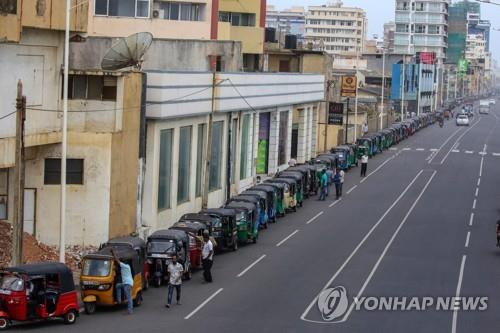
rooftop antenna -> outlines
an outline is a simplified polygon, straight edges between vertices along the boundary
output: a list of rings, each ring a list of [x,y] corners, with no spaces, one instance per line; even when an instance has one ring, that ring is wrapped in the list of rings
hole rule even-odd
[[[143,57],[152,43],[153,35],[148,32],[140,32],[131,35],[125,38],[121,38],[114,44],[111,47],[104,56],[101,62],[101,68],[104,70],[108,70],[113,71],[131,67],[138,70],[142,68]]]

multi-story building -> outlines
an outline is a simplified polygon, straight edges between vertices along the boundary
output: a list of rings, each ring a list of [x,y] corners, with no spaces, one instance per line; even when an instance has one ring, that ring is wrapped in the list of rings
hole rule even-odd
[[[320,49],[334,55],[351,56],[355,56],[363,52],[366,37],[367,25],[366,12],[360,8],[344,7],[342,1],[338,1],[327,5],[317,6],[310,6],[306,14],[306,29],[305,34],[306,38],[306,42],[313,44],[315,49]]]
[[[387,53],[393,53],[394,51],[394,38],[396,26],[395,22],[391,21],[384,24],[384,28],[383,45]]]
[[[305,34],[305,11],[304,7],[292,7],[288,9],[280,10],[269,4],[266,11],[266,27],[275,28],[277,40],[283,45],[285,36],[288,34],[296,35],[299,42],[302,42]]]
[[[264,52],[264,34],[266,15],[266,0],[247,0],[243,1],[225,0],[218,0],[218,25],[216,30],[214,26],[212,32],[218,40],[226,40],[239,41],[242,43],[243,61],[243,67],[245,71],[257,71],[262,69],[263,61],[262,56]]]
[[[475,14],[480,15],[480,4],[475,2],[467,1],[460,1],[450,5],[449,10],[448,40],[449,44],[446,63],[456,65],[460,59],[464,58],[465,54],[466,42],[468,31],[468,24],[467,19],[470,14]]]
[[[394,40],[394,52],[399,53],[414,54],[420,52],[434,52],[441,63],[446,57],[448,44],[447,40],[448,32],[448,8],[451,0],[396,0],[396,7],[395,18],[396,28]]]

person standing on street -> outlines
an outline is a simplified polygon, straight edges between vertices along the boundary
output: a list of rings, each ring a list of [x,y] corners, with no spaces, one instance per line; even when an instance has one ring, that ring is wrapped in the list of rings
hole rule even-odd
[[[204,244],[202,250],[202,263],[204,272],[203,273],[204,278],[205,282],[209,283],[213,282],[211,272],[211,268],[213,263],[213,259],[214,249],[213,244],[209,238],[209,234],[207,230],[203,233]]]
[[[333,181],[335,185],[336,193],[336,200],[339,200],[341,195],[341,177],[338,169],[336,173],[335,173]]]
[[[330,168],[329,167],[326,171],[328,182],[326,197],[327,195],[327,198],[330,192],[331,184],[333,183],[333,179],[334,173],[332,169]]]
[[[365,177],[366,176],[368,160],[368,156],[365,151],[362,156],[361,159],[361,177]]]
[[[170,308],[172,300],[174,287],[176,291],[176,297],[177,305],[181,305],[180,299],[181,293],[182,275],[184,271],[183,266],[177,262],[177,256],[173,254],[172,258],[172,262],[168,266],[169,279],[168,292],[166,308]]]
[[[121,281],[117,282],[115,287],[116,289],[116,295],[117,303],[120,304],[122,303],[122,288],[125,293],[127,300],[127,308],[129,316],[133,313],[133,302],[131,292],[133,285],[133,279],[130,266],[128,264],[121,262],[115,253],[112,248],[111,253],[114,258],[115,263],[121,274]]]
[[[325,169],[321,171],[320,182],[320,195],[319,199],[320,201],[324,201],[326,198],[328,190],[328,177]]]
[[[339,173],[340,177],[340,198],[342,195],[343,185],[344,183],[345,173],[342,169],[338,169],[337,172]]]

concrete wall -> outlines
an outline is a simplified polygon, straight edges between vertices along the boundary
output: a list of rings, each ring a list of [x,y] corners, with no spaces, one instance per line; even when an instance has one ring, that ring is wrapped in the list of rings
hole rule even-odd
[[[155,39],[144,58],[143,67],[144,70],[171,70],[194,71],[208,71],[211,69],[209,56],[214,55],[221,56],[224,64],[224,71],[240,71],[242,67],[241,46],[240,42],[228,41],[190,40]],[[117,39],[105,37],[90,37],[83,43],[72,43],[70,51],[70,69],[101,69],[101,61],[105,54]]]
[[[127,92],[119,99],[122,101],[123,109],[120,125],[121,129],[112,135],[111,144],[111,159],[109,225],[109,237],[127,235],[136,230],[138,191],[138,181],[140,173],[139,163],[140,130],[142,121],[140,104],[142,91],[143,78],[141,73],[127,73],[123,79],[123,91]]]
[[[56,0],[46,0],[42,1],[36,0],[22,0],[22,23],[23,27],[29,27],[42,29],[61,30],[65,30],[66,5],[66,1]],[[89,1],[71,0],[70,31],[87,32],[87,17],[90,6],[89,5]]]

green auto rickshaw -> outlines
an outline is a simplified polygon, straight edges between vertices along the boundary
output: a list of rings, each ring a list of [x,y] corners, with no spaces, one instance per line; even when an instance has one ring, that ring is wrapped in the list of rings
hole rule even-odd
[[[281,213],[278,209],[278,189],[274,187],[269,185],[260,184],[253,187],[249,189],[252,190],[264,191],[268,194],[268,198],[272,203],[271,207],[272,207],[274,219],[276,220],[277,217],[282,217]]]
[[[269,186],[274,188],[276,192],[276,206],[277,216],[280,217],[284,217],[286,213],[285,192],[285,187],[286,185],[282,183],[274,183],[266,182],[256,186],[256,188],[262,186]]]
[[[256,205],[250,202],[235,201],[231,201],[224,207],[228,208],[233,209],[237,212],[237,229],[238,243],[245,244],[249,242],[256,243],[258,238],[259,228],[259,217]]]

